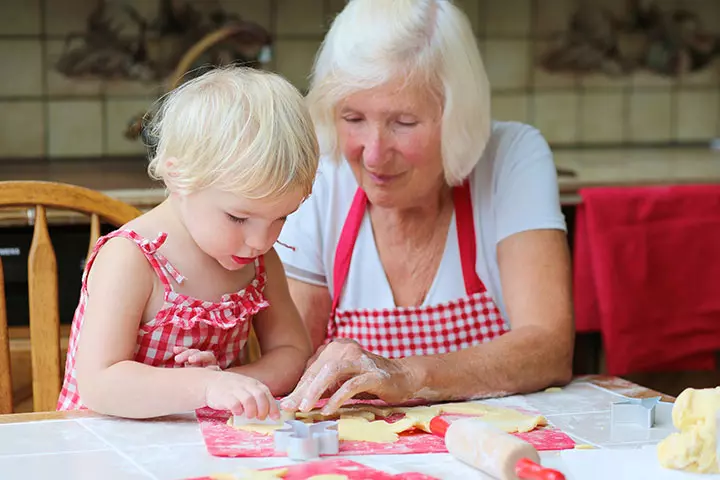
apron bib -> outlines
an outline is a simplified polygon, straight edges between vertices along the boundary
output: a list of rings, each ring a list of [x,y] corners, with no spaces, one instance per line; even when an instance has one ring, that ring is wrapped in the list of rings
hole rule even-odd
[[[338,338],[348,338],[356,340],[364,349],[387,358],[398,358],[416,355],[426,355],[452,352],[489,341],[507,332],[502,315],[475,271],[476,257],[476,243],[469,183],[465,182],[462,186],[453,188],[453,202],[455,211],[460,257],[466,293],[464,297],[434,305],[415,307],[399,307],[380,309],[339,310],[338,306],[349,269],[354,247],[368,202],[365,192],[358,188],[343,228],[335,254],[332,310],[328,325],[326,341]]]

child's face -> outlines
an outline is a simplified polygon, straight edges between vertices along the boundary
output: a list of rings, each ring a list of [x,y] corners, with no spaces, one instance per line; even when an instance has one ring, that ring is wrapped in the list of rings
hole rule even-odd
[[[179,196],[180,212],[185,225],[198,247],[228,270],[237,270],[254,261],[254,259],[270,250],[277,239],[287,216],[296,210],[304,199],[300,191],[292,192],[275,198],[252,200],[212,188],[208,188],[185,196]]]

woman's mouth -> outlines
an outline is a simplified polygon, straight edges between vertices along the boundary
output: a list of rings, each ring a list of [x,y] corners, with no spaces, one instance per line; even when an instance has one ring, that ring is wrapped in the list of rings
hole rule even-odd
[[[253,262],[255,258],[248,257],[244,257],[234,256],[233,254],[232,258],[234,262],[240,265],[246,265]]]
[[[381,185],[385,185],[396,179],[399,175],[395,175],[379,174],[366,171],[367,174],[370,178],[372,182]]]

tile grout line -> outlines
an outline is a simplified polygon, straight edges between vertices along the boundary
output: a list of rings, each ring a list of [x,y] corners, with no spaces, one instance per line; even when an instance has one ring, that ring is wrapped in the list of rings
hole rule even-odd
[[[142,473],[154,480],[159,480],[159,478],[151,473],[132,459],[129,455],[122,451],[110,442],[97,433],[82,422],[78,422],[82,427],[88,431],[106,445],[112,450],[116,452],[117,454],[139,470]]]

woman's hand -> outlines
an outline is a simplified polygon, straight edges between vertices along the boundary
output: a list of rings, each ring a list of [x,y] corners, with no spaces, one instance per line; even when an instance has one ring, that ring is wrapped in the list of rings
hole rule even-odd
[[[196,349],[191,349],[181,346],[175,346],[173,352],[175,355],[175,362],[187,366],[210,368],[214,370],[221,370],[217,360],[213,352],[209,351],[203,351]]]
[[[295,389],[280,405],[285,410],[299,410],[307,412],[312,409],[317,402],[326,391],[333,393],[326,406],[321,411],[326,415],[333,413],[348,400],[361,393],[372,394],[389,403],[403,402],[413,398],[415,390],[412,386],[413,380],[411,373],[404,365],[402,360],[391,360],[366,351],[355,341],[348,339],[338,339],[318,349],[316,353],[309,361],[309,365]]]
[[[207,406],[217,410],[229,410],[235,415],[245,415],[248,419],[256,418],[263,421],[268,416],[275,420],[280,419],[280,412],[276,401],[267,386],[252,377],[232,372],[218,372],[217,376],[207,386],[205,395]]]

